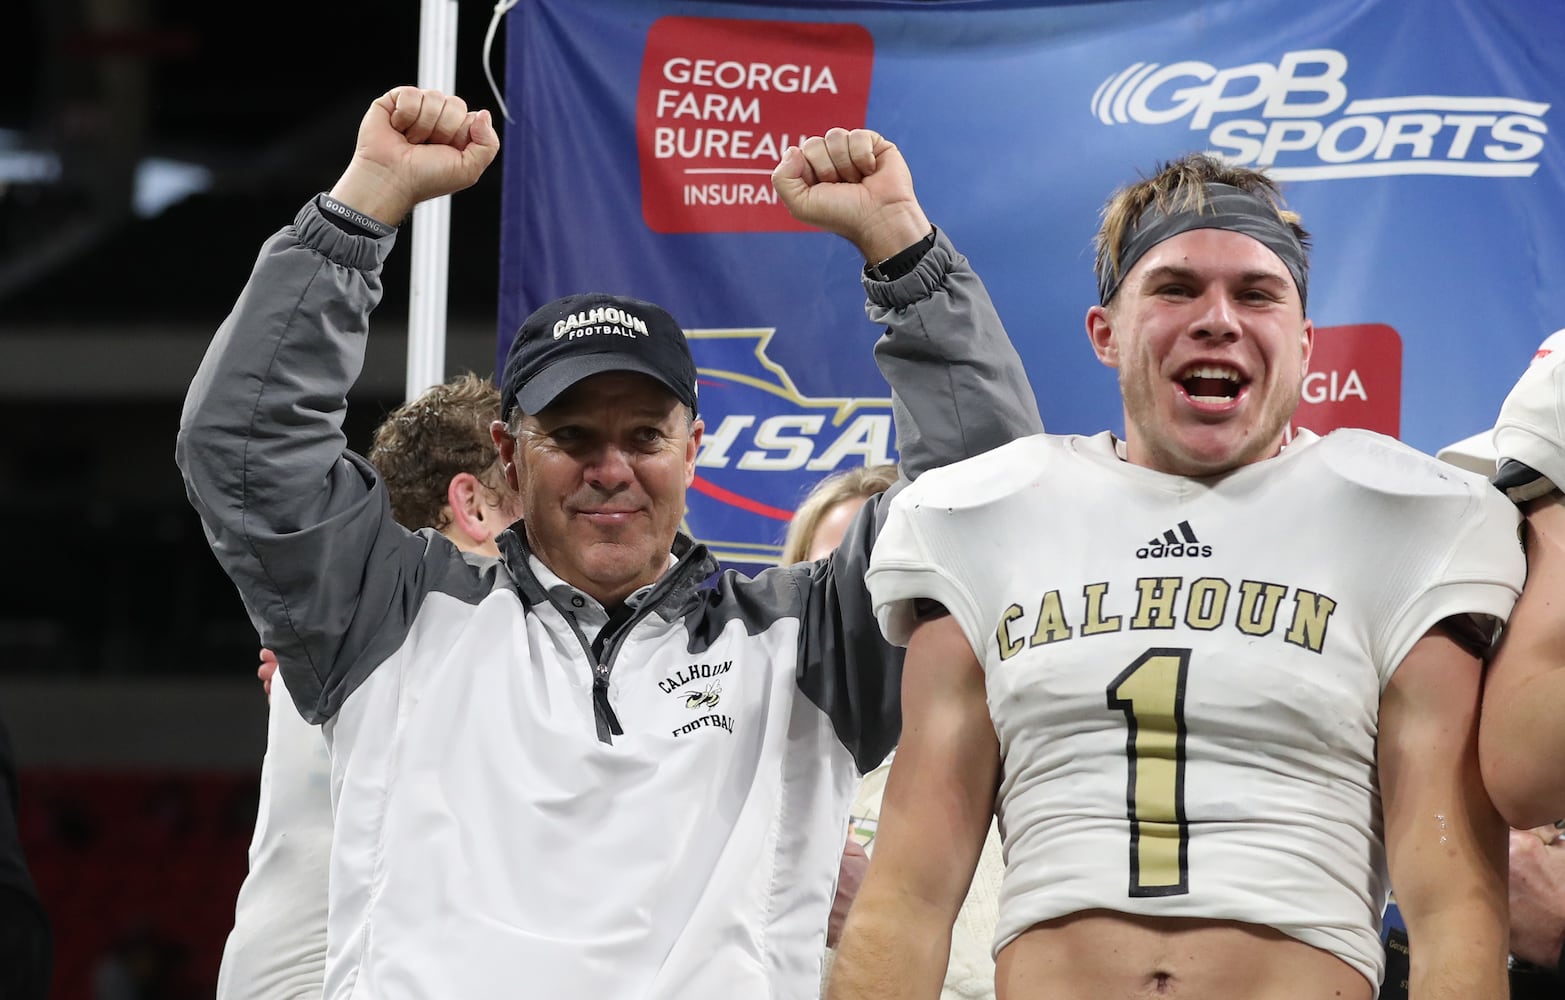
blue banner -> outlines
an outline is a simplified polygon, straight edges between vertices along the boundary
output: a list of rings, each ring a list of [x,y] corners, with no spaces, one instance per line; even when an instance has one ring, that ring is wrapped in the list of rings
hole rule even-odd
[[[707,429],[686,526],[728,561],[757,564],[775,560],[789,513],[813,483],[832,469],[895,457],[887,392],[869,353],[878,331],[863,315],[857,251],[837,237],[801,229],[773,199],[768,175],[783,147],[833,126],[871,126],[903,149],[925,208],[983,275],[1033,380],[1047,427],[1065,433],[1123,428],[1114,374],[1094,360],[1082,323],[1097,294],[1090,263],[1099,209],[1110,190],[1189,150],[1211,150],[1241,164],[1269,167],[1315,240],[1309,304],[1318,342],[1296,427],[1369,426],[1429,452],[1487,426],[1536,345],[1565,318],[1565,152],[1551,128],[1554,95],[1565,78],[1565,22],[1554,0],[1287,0],[1060,2],[654,2],[650,0],[526,0],[507,15],[501,289],[500,354],[529,310],[564,293],[601,288],[664,304],[692,335]]]

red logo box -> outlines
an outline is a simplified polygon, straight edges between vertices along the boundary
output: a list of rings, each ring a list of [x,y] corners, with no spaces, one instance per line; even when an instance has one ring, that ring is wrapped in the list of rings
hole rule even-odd
[[[1365,428],[1398,438],[1400,429],[1402,358],[1402,340],[1396,329],[1384,324],[1358,324],[1316,328],[1313,352],[1303,387],[1303,399],[1292,421],[1292,428],[1305,428],[1323,435],[1339,427]]]
[[[643,217],[650,229],[659,233],[804,230],[777,200],[769,178],[784,149],[834,126],[863,127],[873,64],[873,39],[861,25],[715,19],[671,16],[658,19],[648,33],[637,99],[637,141],[641,179]]]

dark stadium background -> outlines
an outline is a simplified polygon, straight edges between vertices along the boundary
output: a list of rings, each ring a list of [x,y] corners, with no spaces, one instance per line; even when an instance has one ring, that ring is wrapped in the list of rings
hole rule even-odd
[[[20,768],[23,843],[55,927],[57,1000],[210,997],[245,858],[265,733],[266,702],[255,676],[256,639],[185,500],[172,453],[182,396],[207,341],[242,285],[260,244],[313,193],[329,187],[351,153],[356,123],[369,101],[390,86],[417,80],[419,4],[287,0],[249,5],[179,0],[27,0],[7,7],[0,51],[0,496],[8,532],[0,623],[0,717],[12,733]],[[498,269],[499,170],[452,201],[447,368],[492,371]],[[370,428],[403,394],[410,233],[390,261],[365,376],[351,401],[348,439],[364,449]],[[456,89],[475,106],[495,107],[481,64],[490,3],[460,5]],[[192,176],[206,181],[153,213],[137,213],[148,179]],[[492,53],[496,77],[503,80],[503,30]]]

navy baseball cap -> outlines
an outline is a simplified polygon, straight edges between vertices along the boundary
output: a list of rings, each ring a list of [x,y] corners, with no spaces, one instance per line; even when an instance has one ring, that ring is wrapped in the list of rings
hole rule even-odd
[[[502,420],[508,421],[517,408],[528,414],[538,414],[565,391],[586,377],[604,372],[623,371],[642,373],[662,383],[694,414],[697,408],[696,370],[684,331],[667,311],[647,301],[604,293],[587,293],[563,297],[538,308],[523,323],[508,352],[501,380]]]

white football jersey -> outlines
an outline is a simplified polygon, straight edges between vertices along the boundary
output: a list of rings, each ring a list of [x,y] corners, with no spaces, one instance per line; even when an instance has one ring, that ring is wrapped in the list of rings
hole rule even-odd
[[[1097,907],[1148,915],[1233,920],[1269,926],[1340,957],[1378,985],[1384,959],[1378,926],[1388,890],[1375,759],[1380,693],[1414,642],[1449,615],[1474,614],[1504,621],[1526,575],[1515,507],[1485,481],[1375,433],[1340,430],[1322,439],[1305,431],[1279,457],[1200,480],[1161,474],[1118,459],[1113,437],[1034,436],[925,475],[896,498],[867,576],[883,629],[893,641],[907,642],[914,598],[933,599],[953,613],[983,665],[1003,766],[997,808],[1007,858],[995,950],[1038,922]]]

